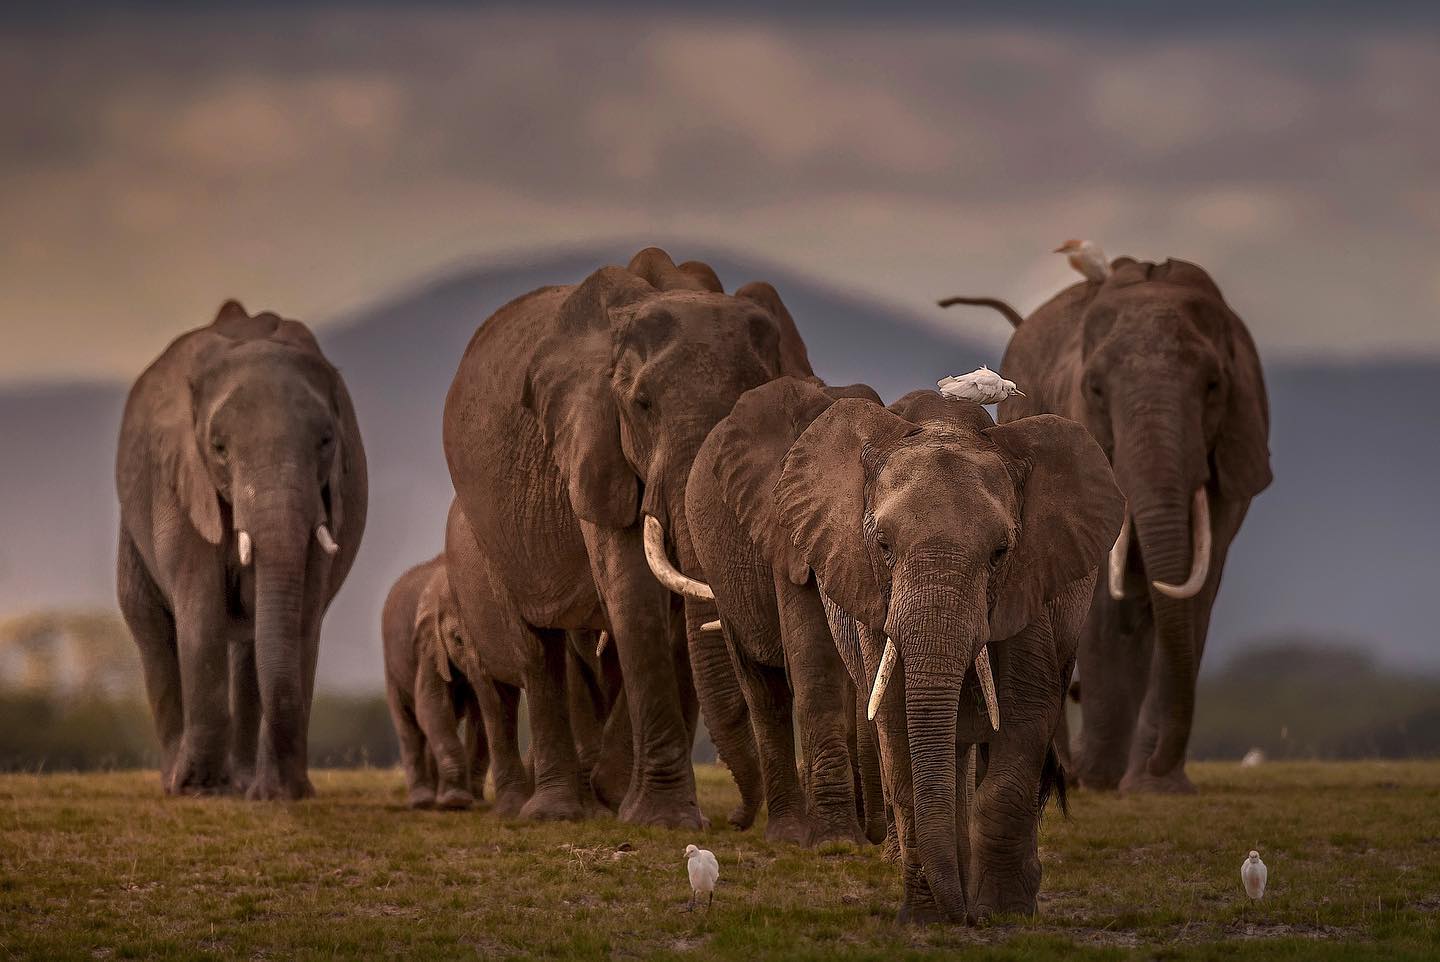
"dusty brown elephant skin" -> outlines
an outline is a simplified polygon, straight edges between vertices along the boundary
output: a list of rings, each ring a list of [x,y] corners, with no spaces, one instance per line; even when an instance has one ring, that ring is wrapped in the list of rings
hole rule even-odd
[[[300,798],[313,794],[307,768],[307,734],[321,619],[355,559],[365,524],[367,501],[366,459],[348,392],[305,325],[265,312],[252,317],[234,301],[226,303],[211,324],[182,335],[139,377],[129,395],[120,432],[116,471],[121,517],[117,571],[119,605],[138,647],[162,753],[164,789],[177,795],[241,790],[253,799]]]
[[[381,619],[387,700],[397,735],[407,786],[407,803],[413,808],[467,809],[481,797],[489,766],[488,747],[479,703],[469,678],[456,667],[450,655],[450,648],[465,649],[466,641],[442,556],[407,570],[392,587],[383,606]]]
[[[466,350],[446,401],[443,443],[457,497],[503,596],[544,654],[545,669],[525,675],[535,742],[535,795],[527,806],[534,817],[571,817],[582,801],[564,686],[565,630],[609,628],[622,669],[634,745],[631,784],[618,814],[632,823],[696,827],[701,823],[689,754],[696,713],[687,660],[675,657],[681,609],[657,578],[663,558],[678,556],[680,570],[697,571],[684,519],[684,490],[694,452],[742,392],[786,372],[781,359],[805,356],[795,329],[757,298],[719,293],[705,270],[677,268],[664,252],[652,248],[638,253],[627,268],[601,268],[578,285],[541,288],[504,306],[482,324]],[[744,772],[755,770],[753,742],[740,705],[705,706],[706,717],[727,720],[711,729],[743,792],[760,794]],[[642,527],[661,542],[647,561]],[[686,612],[686,623],[698,627],[698,613]]]
[[[996,427],[982,406],[915,391],[888,409],[864,398],[833,399],[813,385],[792,378],[749,392],[718,430],[733,433],[733,456],[716,456],[717,480],[734,491],[727,503],[750,505],[735,518],[791,585],[814,584],[839,652],[877,722],[881,758],[900,843],[903,885],[901,920],[960,922],[998,912],[1034,912],[1040,877],[1036,830],[1045,798],[1060,776],[1050,749],[1096,569],[1121,525],[1123,502],[1104,454],[1081,425],[1048,414]],[[974,798],[960,783],[971,745],[978,759]],[[996,713],[992,721],[983,689],[992,664]],[[717,585],[723,619],[732,617],[725,589]]]
[[[1013,335],[1001,368],[1028,396],[1008,400],[999,407],[1002,422],[1046,411],[1082,421],[1105,450],[1127,499],[1134,550],[1117,550],[1112,557],[1113,576],[1097,586],[1081,649],[1079,669],[1085,685],[1077,774],[1084,787],[1133,791],[1193,792],[1184,764],[1193,718],[1198,670],[1228,549],[1254,497],[1271,483],[1268,403],[1259,359],[1249,332],[1204,269],[1178,259],[1156,264],[1119,258],[1108,281],[1073,284],[1027,317]]]
[[[879,407],[881,399],[869,387],[825,388],[821,383],[784,378],[747,393],[703,443],[692,467],[686,495],[686,511],[697,556],[716,598],[734,666],[723,666],[718,682],[726,685],[737,672],[749,709],[765,783],[768,838],[810,845],[833,839],[881,841],[886,827],[878,790],[878,770],[868,764],[877,779],[867,806],[856,800],[857,730],[852,682],[831,635],[815,581],[774,516],[772,493],[784,456],[800,432],[834,397],[865,397]],[[798,723],[804,778],[797,776],[794,734]],[[718,680],[697,669],[696,680],[702,690]],[[861,812],[870,816],[864,831],[856,816]],[[873,742],[866,737],[860,743],[873,751]]]

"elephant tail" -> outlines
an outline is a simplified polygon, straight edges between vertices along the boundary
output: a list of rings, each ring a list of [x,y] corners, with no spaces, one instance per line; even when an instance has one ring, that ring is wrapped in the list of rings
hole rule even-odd
[[[1069,818],[1066,774],[1052,744],[1047,750],[1040,776],[1038,802],[1038,809],[1042,814],[1053,794],[1063,818]]]

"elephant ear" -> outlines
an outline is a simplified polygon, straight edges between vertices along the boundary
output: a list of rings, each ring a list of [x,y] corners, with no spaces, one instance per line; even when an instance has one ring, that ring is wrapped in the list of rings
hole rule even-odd
[[[605,527],[623,528],[635,524],[639,497],[638,481],[622,449],[618,411],[610,384],[611,356],[611,313],[656,293],[649,283],[626,270],[607,267],[591,275],[569,295],[560,307],[556,334],[537,349],[525,380],[522,403],[537,419],[550,457],[565,483],[572,508],[580,518]]]
[[[775,492],[781,524],[789,530],[793,541],[825,592],[838,605],[877,631],[884,626],[888,603],[865,540],[867,472],[877,467],[893,444],[916,427],[885,408],[863,399],[849,398],[836,401],[803,431],[785,458]]]
[[[678,267],[679,270],[689,275],[699,282],[704,289],[714,293],[724,293],[723,286],[716,272],[707,264],[701,261],[692,260],[681,263]]]
[[[328,497],[327,509],[335,538],[341,536],[345,517],[344,495],[348,485],[355,477],[364,456],[357,419],[350,396],[338,371],[332,368],[332,405],[336,412],[335,449],[327,481]]]
[[[775,490],[786,455],[797,438],[833,401],[816,381],[782,377],[742,394],[729,415],[717,424],[707,444],[713,445],[712,466],[722,500],[728,506],[767,562],[796,585],[805,585],[811,569],[791,539],[789,530],[781,524]]]
[[[209,544],[218,545],[224,536],[218,493],[207,468],[199,443],[199,413],[196,409],[197,398],[194,383],[190,382],[184,398],[185,410],[165,419],[152,436],[161,470],[161,476],[167,478],[177,503],[195,529]]]
[[[1220,494],[1228,498],[1245,501],[1267,488],[1273,479],[1268,444],[1269,420],[1268,403],[1261,365],[1253,342],[1243,322],[1226,309],[1231,319],[1229,340],[1230,360],[1228,401],[1221,422],[1214,450],[1214,458]]]
[[[631,259],[626,269],[632,274],[646,281],[650,286],[659,291],[684,290],[712,290],[708,285],[708,279],[698,272],[688,271],[681,267],[677,267],[667,252],[657,247],[650,247],[640,251]],[[706,265],[701,265],[713,278],[714,274]]]
[[[775,288],[766,281],[754,281],[744,285],[735,292],[736,297],[748,300],[761,306],[774,318],[780,329],[780,374],[798,377],[813,377],[814,375],[805,345],[792,316],[784,304]]]
[[[1003,571],[990,616],[991,640],[1009,638],[1034,621],[1045,605],[1067,585],[1095,570],[1117,538],[1126,505],[1104,452],[1080,423],[1049,414],[1024,418],[987,429],[983,433],[1005,453],[1021,504],[1019,531]]]
[[[452,680],[448,655],[441,632],[442,628],[439,606],[440,594],[436,586],[436,580],[433,575],[422,592],[417,606],[413,639],[417,657],[423,663],[424,658],[430,658],[435,671],[443,681],[449,684]]]

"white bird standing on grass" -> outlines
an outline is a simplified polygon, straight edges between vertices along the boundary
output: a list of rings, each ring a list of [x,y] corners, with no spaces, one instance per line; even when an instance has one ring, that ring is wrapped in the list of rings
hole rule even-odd
[[[1069,265],[1090,281],[1103,282],[1111,275],[1111,268],[1103,251],[1098,244],[1088,240],[1071,239],[1055,249],[1053,253],[1066,253]]]
[[[693,910],[700,894],[708,894],[707,911],[713,902],[714,891],[719,875],[719,866],[715,855],[711,851],[698,848],[694,843],[686,846],[685,852],[689,880],[692,890],[689,909]]]
[[[998,403],[1011,396],[1025,397],[1024,393],[1017,389],[1015,382],[1005,379],[984,365],[978,369],[962,376],[947,376],[937,382],[940,393],[948,398],[967,400],[982,404],[991,404]]]
[[[1251,850],[1246,860],[1242,863],[1241,876],[1246,893],[1252,900],[1258,900],[1262,898],[1265,890],[1268,873],[1267,867],[1261,859],[1258,851]]]

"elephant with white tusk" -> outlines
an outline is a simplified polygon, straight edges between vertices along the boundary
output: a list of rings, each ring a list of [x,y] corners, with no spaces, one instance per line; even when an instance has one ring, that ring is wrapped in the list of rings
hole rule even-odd
[[[786,378],[748,392],[700,449],[686,497],[693,531],[710,533],[695,542],[744,677],[766,774],[786,760],[788,711],[776,711],[777,665],[786,666],[800,712],[802,729],[823,759],[840,729],[833,671],[820,655],[821,641],[833,646],[849,682],[873,714],[904,867],[903,919],[960,921],[997,912],[1033,913],[1040,880],[1036,833],[1043,798],[1061,775],[1050,750],[1089,595],[1100,564],[1120,527],[1124,504],[1103,453],[1081,425],[1047,415],[996,427],[982,406],[922,390],[884,408],[867,389],[829,390],[812,381]],[[958,780],[971,745],[978,749],[981,776],[971,811]],[[809,779],[828,796],[835,788],[817,772]]]
[[[1268,403],[1260,360],[1247,328],[1203,268],[1177,259],[1155,264],[1118,257],[1107,277],[1067,287],[1027,318],[1003,309],[1016,328],[1004,357],[1003,373],[1025,385],[1028,397],[1007,399],[998,408],[1001,422],[1045,412],[1070,417],[1086,425],[1108,455],[1128,504],[1125,522],[1110,552],[1107,577],[1096,593],[1078,661],[1086,682],[1076,775],[1085,787],[1131,791],[1192,792],[1184,763],[1193,720],[1199,664],[1227,552],[1254,498],[1271,483]]]
[[[252,315],[230,300],[211,324],[179,336],[139,378],[130,392],[120,433],[116,471],[121,519],[117,580],[120,607],[138,647],[163,756],[163,784],[166,792],[186,794],[243,791],[253,799],[300,798],[314,793],[308,777],[307,732],[322,617],[354,561],[365,525],[367,505],[366,464],[358,426],[345,385],[304,325],[268,312]]]

